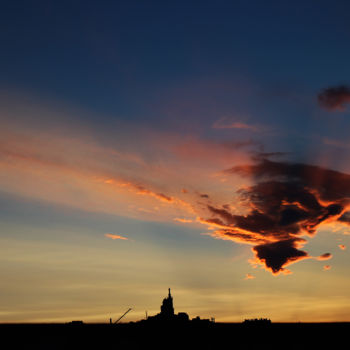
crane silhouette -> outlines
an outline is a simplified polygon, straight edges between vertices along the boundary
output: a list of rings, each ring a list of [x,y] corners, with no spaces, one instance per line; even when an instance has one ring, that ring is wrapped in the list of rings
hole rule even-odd
[[[132,308],[129,308],[126,312],[115,321],[114,324],[117,324],[126,314],[132,310]]]

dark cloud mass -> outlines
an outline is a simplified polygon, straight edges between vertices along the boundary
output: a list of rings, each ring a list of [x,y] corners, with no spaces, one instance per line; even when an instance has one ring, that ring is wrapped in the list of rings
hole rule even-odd
[[[346,224],[350,225],[350,212],[346,212],[337,220],[339,221],[345,224]]]
[[[220,228],[215,233],[223,238],[248,243],[255,244],[254,251],[257,259],[275,274],[285,270],[285,266],[293,262],[310,257],[308,253],[299,249],[306,241],[299,236],[306,235],[313,236],[319,226],[329,220],[350,223],[350,215],[345,212],[350,203],[350,175],[336,171],[312,165],[297,163],[276,162],[264,159],[253,165],[234,167],[225,171],[226,174],[232,173],[251,177],[255,184],[239,191],[242,201],[247,203],[250,211],[245,215],[237,215],[233,213],[226,207],[215,207],[208,204],[208,209],[212,216],[208,221]],[[331,257],[331,253],[326,253],[317,258],[324,260]]]
[[[255,251],[257,258],[265,263],[266,267],[270,269],[273,273],[277,273],[283,270],[283,266],[289,263],[304,259],[309,257],[307,252],[297,249],[298,243],[306,241],[298,237],[292,239],[284,240],[266,244],[256,246],[252,249]]]
[[[345,109],[345,104],[350,102],[350,87],[343,85],[335,87],[330,87],[323,90],[318,94],[318,102],[320,106],[328,110],[332,110],[337,111],[335,110],[344,111]]]

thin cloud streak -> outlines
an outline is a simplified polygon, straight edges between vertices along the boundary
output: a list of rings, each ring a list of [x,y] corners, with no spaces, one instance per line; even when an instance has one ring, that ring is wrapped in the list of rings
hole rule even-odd
[[[194,220],[183,218],[175,218],[172,220],[182,223],[192,223],[193,221]]]
[[[104,236],[113,240],[127,240],[129,239],[125,237],[120,235],[108,233],[107,233],[105,234],[104,235]]]
[[[336,140],[328,138],[325,138],[322,140],[325,145],[327,145],[332,146],[340,148],[348,149],[350,148],[350,144],[347,142],[342,141],[338,140]]]
[[[249,273],[248,272],[245,276],[244,280],[249,280],[257,278],[253,275]]]
[[[240,129],[247,130],[255,132],[257,132],[261,130],[261,128],[255,125],[251,125],[243,122],[228,120],[230,119],[224,117],[214,122],[212,126],[213,129]]]

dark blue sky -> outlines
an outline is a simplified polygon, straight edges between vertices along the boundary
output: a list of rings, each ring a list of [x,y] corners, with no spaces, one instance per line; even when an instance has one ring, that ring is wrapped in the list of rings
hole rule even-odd
[[[299,114],[312,97],[323,87],[347,81],[349,74],[350,50],[348,44],[350,37],[350,26],[348,20],[350,5],[347,1],[175,1],[4,1],[1,6],[1,86],[30,92],[37,95],[56,99],[86,108],[108,118],[120,118],[137,121],[146,120],[151,123],[170,122],[182,117],[195,119],[197,123],[211,121],[221,115],[234,112],[251,113],[259,108],[262,118],[275,118],[278,112]],[[294,111],[287,105],[291,98],[294,105]],[[237,85],[243,86],[242,91],[237,91]],[[299,107],[294,103],[298,99]]]

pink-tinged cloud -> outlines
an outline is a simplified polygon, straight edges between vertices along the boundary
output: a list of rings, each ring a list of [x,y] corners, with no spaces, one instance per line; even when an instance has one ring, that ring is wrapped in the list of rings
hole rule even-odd
[[[133,217],[141,215],[136,207],[143,207],[150,213],[149,207],[155,205],[151,199],[155,199],[162,203],[169,204],[169,209],[162,210],[157,217],[149,215],[145,219],[160,220],[171,220],[176,215],[182,215],[181,211],[193,213],[192,204],[172,194],[179,194],[184,182],[177,183],[177,172],[182,169],[180,164],[173,165],[169,161],[169,166],[166,173],[149,162],[143,161],[142,156],[118,150],[110,146],[106,147],[94,141],[91,136],[79,135],[73,139],[68,133],[62,134],[56,133],[52,135],[52,130],[45,130],[41,133],[29,128],[22,130],[15,124],[2,125],[0,132],[0,169],[2,176],[0,180],[0,189],[5,187],[7,191],[34,198],[75,207],[90,211],[100,211]],[[136,200],[135,194],[146,198]]]
[[[244,279],[247,280],[255,279],[256,277],[253,275],[249,273],[246,274]]]
[[[330,253],[325,253],[317,257],[317,260],[321,261],[328,260],[332,258],[332,254]]]
[[[134,191],[135,192],[140,195],[148,195],[156,198],[161,201],[171,203],[175,201],[171,196],[168,196],[162,193],[157,193],[151,190],[146,188],[142,185],[129,182],[122,182],[118,181],[112,182],[110,182],[114,180],[108,179],[106,183],[116,183],[118,186],[127,188]]]
[[[125,237],[120,235],[108,233],[107,233],[105,234],[104,235],[104,236],[113,240],[127,240],[129,239]]]
[[[242,122],[234,121],[230,120],[227,118],[222,118],[218,120],[213,123],[212,128],[217,129],[238,129],[249,130],[255,132],[259,131],[259,129],[256,125],[252,125]]]
[[[339,244],[338,247],[342,250],[346,250],[346,246],[342,244]]]
[[[327,271],[331,269],[331,266],[329,265],[324,265],[323,268],[324,271]]]
[[[208,168],[218,170],[226,164],[239,164],[250,161],[250,156],[248,149],[254,149],[258,146],[257,143],[251,140],[226,142],[221,141],[207,140],[200,139],[191,135],[172,145],[170,150],[180,161],[189,165],[189,170],[194,167],[202,172]],[[164,143],[160,146],[164,148]]]
[[[181,208],[186,211],[190,213],[195,213],[193,206],[188,202],[176,197],[172,196],[165,195],[164,193],[158,193],[150,189],[139,183],[126,182],[115,178],[116,179],[111,179],[103,180],[104,183],[110,185],[119,187],[124,188],[138,195],[147,196],[153,197],[162,202],[166,203],[171,204],[176,207]],[[145,211],[145,208],[143,208],[143,211]],[[148,212],[154,212],[153,211]]]

